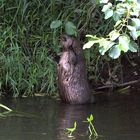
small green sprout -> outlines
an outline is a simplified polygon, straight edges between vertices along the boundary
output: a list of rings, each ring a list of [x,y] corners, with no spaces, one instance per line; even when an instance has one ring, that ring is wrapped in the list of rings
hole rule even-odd
[[[70,128],[66,128],[68,136],[69,137],[73,137],[72,133],[73,135],[73,132],[75,132],[77,125],[76,120],[74,123],[74,127]]]
[[[88,129],[90,133],[90,137],[89,135],[90,138],[93,134],[95,137],[98,137],[98,135],[97,131],[96,131],[94,126],[93,123],[94,118],[92,114],[91,113],[90,117],[87,117],[87,121],[84,121],[88,123]]]

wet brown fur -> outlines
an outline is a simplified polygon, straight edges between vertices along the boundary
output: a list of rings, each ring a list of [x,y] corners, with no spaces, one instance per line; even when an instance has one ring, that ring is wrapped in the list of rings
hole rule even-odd
[[[58,85],[60,93],[60,96],[63,102],[69,103],[72,104],[80,104],[89,103],[93,102],[93,97],[91,97],[90,92],[89,86],[87,80],[86,70],[85,65],[85,61],[83,52],[82,47],[79,41],[75,38],[67,35],[63,35],[63,36],[61,39],[61,44],[63,48],[62,54],[58,65],[57,67],[58,77]]]

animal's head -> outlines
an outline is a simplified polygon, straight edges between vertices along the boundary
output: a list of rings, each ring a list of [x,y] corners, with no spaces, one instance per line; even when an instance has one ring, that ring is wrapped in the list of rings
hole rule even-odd
[[[61,37],[61,42],[60,42],[62,47],[64,51],[68,51],[71,50],[77,55],[81,54],[82,52],[83,54],[82,46],[79,40],[76,38],[72,36],[65,34]]]
[[[62,46],[64,50],[68,50],[73,48],[73,45],[75,38],[66,34],[62,35],[60,43],[61,43],[61,47]]]

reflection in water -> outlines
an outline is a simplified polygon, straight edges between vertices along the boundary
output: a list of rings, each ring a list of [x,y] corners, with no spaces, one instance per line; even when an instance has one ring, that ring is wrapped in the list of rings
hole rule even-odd
[[[82,136],[86,134],[87,129],[87,124],[82,122],[84,120],[91,114],[93,114],[95,119],[94,122],[95,127],[99,135],[102,135],[102,137],[99,137],[98,140],[125,140],[123,139],[132,140],[140,140],[140,99],[140,94],[134,94],[130,95],[114,95],[108,98],[108,100],[106,101],[97,102],[96,104],[82,105],[68,105],[58,102],[44,98],[28,98],[24,99],[12,100],[7,101],[7,100],[0,102],[15,110],[35,115],[36,117],[31,116],[29,117],[9,117],[5,119],[0,119],[0,140],[59,140],[67,140],[69,139],[65,133],[65,129],[73,126],[74,121],[78,122],[77,123],[77,130],[74,134],[76,140],[87,140],[89,136]]]
[[[76,134],[78,137],[78,134],[84,134],[85,136],[85,133],[88,129],[87,124],[82,121],[85,121],[88,116],[90,115],[94,108],[92,107],[94,106],[88,105],[64,105],[59,107],[58,119],[59,119],[57,123],[57,130],[58,128],[57,135],[57,140],[58,138],[62,139],[67,140],[68,138],[66,134],[64,133],[67,131],[64,131],[66,128],[73,127],[74,122],[76,121],[77,122],[77,126],[76,133],[77,131],[79,132],[74,135],[76,138]]]

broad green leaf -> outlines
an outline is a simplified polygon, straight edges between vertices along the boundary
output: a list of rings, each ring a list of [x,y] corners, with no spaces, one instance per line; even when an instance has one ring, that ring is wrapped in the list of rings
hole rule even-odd
[[[106,12],[108,10],[112,7],[112,3],[109,2],[109,3],[103,6],[102,12]]]
[[[123,35],[119,37],[119,47],[122,51],[127,52],[129,48],[129,44],[130,40],[128,36],[124,35]]]
[[[100,3],[108,3],[109,0],[100,0]]]
[[[130,10],[130,15],[132,15],[134,17],[139,17],[140,13],[140,3],[137,2],[137,4],[133,5],[133,7],[131,11]]]
[[[106,11],[105,14],[105,19],[107,19],[111,17],[112,15],[113,17],[113,11],[114,10],[110,9]]]
[[[84,43],[83,49],[90,48],[94,45],[94,44],[99,42],[99,40],[90,40],[92,41],[88,41],[85,45]]]
[[[125,2],[127,0],[115,0],[118,1]]]
[[[140,29],[140,19],[138,18],[131,18],[132,22],[132,27],[133,25],[136,29],[136,30]]]
[[[129,46],[129,50],[132,52],[137,52],[138,50],[138,46],[134,41],[130,41]]]
[[[120,20],[120,19],[122,15],[118,14],[117,11],[114,11],[113,15],[113,19],[116,21]]]
[[[109,56],[114,59],[116,59],[120,56],[121,52],[121,51],[118,46],[119,45],[116,45],[112,47],[109,51]]]
[[[118,31],[114,30],[113,31],[109,33],[110,40],[113,41],[117,39],[120,35],[120,33]]]
[[[116,10],[117,14],[122,15],[126,13],[127,12],[127,8],[123,3],[119,3],[118,5],[117,3]]]
[[[60,20],[54,20],[56,21],[52,21],[51,25],[50,23],[50,28],[53,29],[55,29],[61,26],[62,25],[62,21]]]
[[[66,22],[65,26],[65,30],[68,35],[75,35],[77,32],[76,28],[77,30],[76,26],[71,22],[69,21],[67,22]]]
[[[136,4],[137,0],[126,0],[129,2],[135,2]]]
[[[104,47],[104,49],[108,50],[108,48],[112,47],[114,44],[115,43],[106,39],[102,38],[103,39],[100,39],[99,43],[101,47]]]
[[[127,27],[130,31],[130,34],[134,40],[137,40],[138,36],[137,32],[135,27],[133,26],[128,25]]]
[[[140,35],[140,30],[138,30],[137,32],[138,38]]]
[[[127,25],[127,27],[130,31],[134,31],[135,30],[136,32],[136,28],[133,26]]]
[[[111,41],[109,41],[103,38],[103,39],[100,40],[99,45],[100,43],[99,50],[100,54],[102,55],[106,54],[104,53],[107,52],[115,43]]]
[[[103,47],[99,46],[99,53],[102,55],[104,55],[106,51]]]
[[[130,34],[134,40],[137,40],[138,36],[137,31],[136,30],[132,30],[130,33]]]

